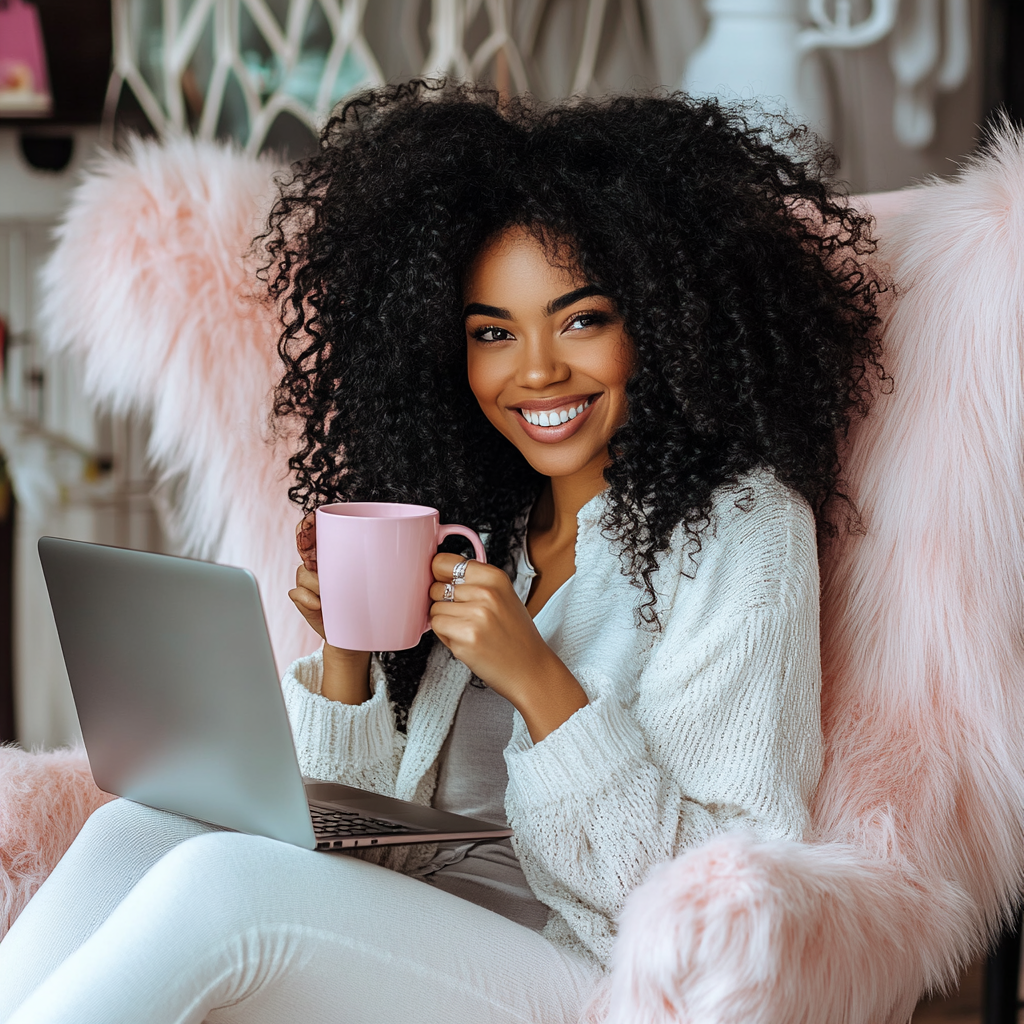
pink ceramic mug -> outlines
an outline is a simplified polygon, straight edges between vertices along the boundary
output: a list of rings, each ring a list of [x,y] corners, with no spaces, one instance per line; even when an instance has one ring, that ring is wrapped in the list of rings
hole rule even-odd
[[[403,650],[415,646],[429,627],[429,589],[434,580],[430,564],[442,539],[455,533],[471,540],[477,560],[487,562],[483,544],[475,531],[460,525],[441,525],[439,511],[427,506],[385,502],[350,502],[322,506],[316,510],[316,553],[322,611],[327,644],[348,650],[375,651]]]

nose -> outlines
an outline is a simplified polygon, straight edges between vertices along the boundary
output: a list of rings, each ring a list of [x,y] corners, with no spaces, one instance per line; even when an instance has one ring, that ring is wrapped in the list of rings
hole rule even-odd
[[[516,375],[518,386],[539,390],[556,383],[565,382],[571,375],[571,369],[549,339],[541,337],[527,338],[526,343],[518,347],[519,362]]]

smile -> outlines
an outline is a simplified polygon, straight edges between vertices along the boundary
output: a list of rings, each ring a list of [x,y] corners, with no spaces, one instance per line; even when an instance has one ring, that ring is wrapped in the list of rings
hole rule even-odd
[[[590,406],[592,399],[588,398],[585,402],[581,403],[577,406],[556,410],[538,412],[529,410],[520,409],[522,416],[531,424],[544,427],[554,427],[567,422],[583,412]]]
[[[575,405],[545,410],[517,408],[518,420],[523,431],[532,440],[547,444],[554,444],[567,439],[580,430],[592,414],[594,406],[601,396],[600,392]]]

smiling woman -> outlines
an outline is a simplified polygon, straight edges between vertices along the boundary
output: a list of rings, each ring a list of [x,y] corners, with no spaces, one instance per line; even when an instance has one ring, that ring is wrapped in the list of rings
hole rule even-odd
[[[542,240],[522,228],[506,231],[484,248],[472,265],[464,288],[468,380],[476,400],[492,425],[515,445],[538,472],[550,478],[569,477],[589,468],[594,495],[604,489],[608,439],[627,419],[626,385],[632,362],[632,347],[612,300],[595,285],[576,286],[571,274],[551,264]],[[539,448],[524,445],[525,438],[546,447]],[[562,444],[575,436],[574,444]]]
[[[489,559],[501,567],[513,554],[515,518],[550,486],[539,458],[561,460],[594,432],[542,425],[547,398],[566,403],[565,417],[603,389],[602,382],[520,389],[498,410],[479,401],[466,366],[503,366],[510,350],[538,353],[541,329],[559,353],[594,333],[629,337],[632,352],[621,395],[631,414],[603,399],[576,414],[617,424],[600,477],[608,488],[607,528],[619,539],[622,568],[641,589],[637,623],[657,629],[658,613],[653,584],[659,558],[680,523],[698,551],[716,489],[762,464],[809,502],[821,537],[828,537],[842,512],[835,444],[852,414],[865,411],[877,363],[872,335],[878,286],[861,261],[872,248],[868,225],[827,182],[828,161],[805,130],[762,119],[754,129],[740,112],[677,97],[621,97],[542,109],[521,98],[504,103],[486,90],[412,83],[357,98],[326,128],[321,150],[284,191],[270,224],[271,286],[283,302],[286,328],[281,347],[287,370],[279,391],[279,411],[304,425],[293,498],[309,508],[333,499],[423,502],[489,535]],[[383,657],[401,724],[416,691],[433,641],[427,636],[418,650]],[[560,272],[526,301],[511,283],[541,247],[548,257],[539,274]]]
[[[444,550],[432,559],[430,630],[414,650],[373,652],[324,647],[288,668],[282,686],[303,773],[511,826],[515,841],[376,847],[362,861],[278,849],[247,836],[210,834],[117,803],[91,820],[49,885],[24,914],[0,980],[28,993],[13,1021],[322,1021],[351,1018],[457,1022],[576,1021],[609,962],[620,910],[654,866],[738,827],[763,840],[805,838],[822,763],[817,539],[835,533],[839,439],[881,373],[872,334],[878,286],[863,265],[870,228],[833,189],[802,129],[751,127],[741,113],[680,96],[631,96],[542,108],[477,88],[415,82],[367,93],[346,104],[324,131],[319,151],[283,186],[265,237],[268,282],[283,311],[277,414],[299,435],[292,497],[304,507],[293,603],[323,636],[313,508],[328,501],[398,501],[430,506],[486,536],[487,565]],[[65,927],[62,884],[96,896],[77,903],[89,927]],[[54,928],[70,952],[50,976]]]
[[[750,126],[742,113],[679,97],[622,97],[543,109],[477,89],[410,83],[351,102],[324,133],[321,150],[285,189],[270,222],[271,285],[285,312],[278,411],[303,422],[293,497],[311,508],[326,500],[397,500],[429,504],[488,535],[488,566],[443,553],[435,557],[430,633],[416,650],[372,653],[325,649],[292,669],[283,686],[310,771],[366,780],[367,756],[394,764],[371,785],[443,804],[454,762],[502,799],[516,836],[518,886],[552,911],[544,933],[559,948],[604,965],[621,901],[650,865],[739,824],[766,838],[803,835],[821,756],[815,538],[833,535],[840,493],[836,447],[853,414],[866,412],[873,377],[884,379],[872,337],[878,286],[861,261],[873,249],[868,226],[826,180],[827,163],[801,128]],[[300,526],[295,604],[321,633],[314,530],[309,515]],[[387,865],[444,887],[453,868],[492,877],[475,852],[460,851],[454,863],[391,855]],[[322,729],[349,731],[357,714],[377,735],[398,737],[373,754],[323,753]],[[477,734],[496,728],[479,762],[462,759]],[[482,720],[470,680],[500,697]],[[483,905],[470,889],[449,889]]]
[[[468,384],[489,422],[520,451],[532,468],[547,478],[528,522],[529,546],[536,572],[526,606],[533,616],[575,571],[576,514],[585,503],[604,490],[609,440],[628,418],[626,386],[633,361],[633,347],[612,299],[595,284],[579,285],[578,276],[552,262],[550,242],[543,233],[519,227],[507,229],[484,246],[470,267],[464,288]]]

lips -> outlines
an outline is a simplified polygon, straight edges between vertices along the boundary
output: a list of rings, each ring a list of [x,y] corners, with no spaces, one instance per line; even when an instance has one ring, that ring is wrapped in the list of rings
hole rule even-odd
[[[519,410],[527,421],[532,424],[544,427],[553,427],[573,419],[584,412],[589,405],[591,400],[587,399],[574,406],[556,408],[549,411],[541,410],[540,411],[522,407]]]
[[[597,394],[587,393],[554,396],[553,398],[529,400],[518,404],[516,408],[523,410],[538,412],[544,411],[549,412],[555,409],[565,409],[582,404],[597,396]]]
[[[533,440],[543,443],[557,443],[570,437],[579,430],[590,416],[594,407],[600,400],[601,394],[589,396],[570,396],[546,400],[532,401],[516,408],[518,422],[526,434]],[[529,422],[523,412],[542,412],[549,417],[552,410],[567,410],[588,402],[583,411],[555,426],[543,426]]]

